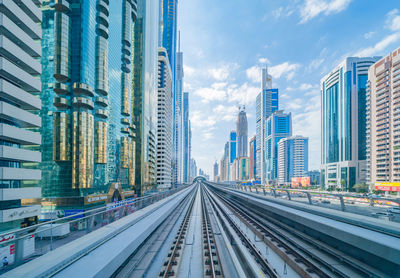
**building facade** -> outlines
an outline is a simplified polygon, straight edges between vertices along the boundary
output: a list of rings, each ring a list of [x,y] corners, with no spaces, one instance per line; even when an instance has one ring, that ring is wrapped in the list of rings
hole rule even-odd
[[[27,0],[18,5],[13,1],[1,1],[0,6],[1,35],[0,46],[0,92],[1,96],[0,103],[0,157],[1,161],[0,170],[0,201],[1,205],[0,216],[0,231],[4,231],[29,226],[37,223],[40,212],[40,205],[25,204],[26,199],[41,198],[41,190],[37,183],[41,178],[41,172],[36,166],[41,160],[40,147],[42,140],[39,130],[41,126],[41,120],[39,113],[41,102],[39,96],[41,89],[41,83],[40,76],[42,72],[40,61],[41,53],[40,41],[42,37],[41,25],[42,17],[38,1]]]
[[[59,200],[60,206],[71,207],[83,207],[97,205],[86,201],[87,196],[107,194],[112,183],[119,183],[117,187],[133,194],[135,182],[135,128],[132,111],[132,77],[134,45],[131,31],[135,23],[136,15],[136,1],[126,0],[108,2],[81,0],[70,1],[47,1],[42,6],[43,17],[42,30],[44,35],[42,41],[42,88],[41,97],[42,103],[41,116],[43,125],[41,131],[43,139],[41,168],[43,173],[41,183],[44,197],[56,197],[55,206]],[[110,18],[122,18],[122,22]],[[105,203],[101,201],[98,205]]]
[[[278,183],[290,183],[292,178],[299,177],[306,177],[308,170],[308,138],[301,136],[291,136],[293,137],[282,138],[278,143]]]
[[[183,178],[183,182],[186,183],[189,181],[190,153],[191,149],[190,142],[191,136],[189,116],[189,93],[184,91],[183,96],[183,104],[182,102],[183,110],[183,160],[182,164]]]
[[[256,178],[256,163],[257,159],[256,144],[256,136],[254,136],[250,139],[249,146],[249,179],[251,180],[255,180]]]
[[[378,61],[369,68],[368,76],[367,95],[367,162],[368,172],[367,179],[375,189],[390,191],[400,191],[400,155],[400,116],[400,104],[397,100],[400,93],[400,47],[388,55]]]
[[[172,95],[172,77],[170,64],[169,64],[167,52],[165,48],[160,47],[158,55],[158,114],[157,137],[157,184],[158,188],[167,189],[171,187],[171,182],[172,176],[171,172],[172,152],[172,107],[171,103]]]
[[[174,119],[173,142],[173,163],[172,167],[173,175],[173,185],[181,184],[183,179],[183,120],[183,95],[183,74],[184,76],[183,67],[183,54],[178,48],[178,52],[176,54],[176,67],[175,86],[173,104],[174,110]]]
[[[137,136],[135,137],[136,149],[136,166],[135,183],[137,188],[137,192],[141,195],[147,190],[153,189],[156,185],[156,140],[157,118],[157,75],[159,26],[159,1],[147,0],[139,0],[137,6],[137,18],[133,29],[134,33],[134,75],[133,73],[134,94],[133,111]]]
[[[265,132],[266,120],[271,114],[279,109],[279,102],[278,98],[279,94],[278,89],[272,89],[272,76],[268,74],[268,69],[264,68],[261,72],[262,77],[261,82],[261,92],[257,95],[256,102],[256,170],[255,179],[264,182],[266,181],[266,164],[265,139],[266,135]]]
[[[213,167],[213,174],[214,182],[217,182],[218,180],[219,170],[219,166],[216,160]]]
[[[238,157],[244,157],[248,156],[248,125],[246,113],[243,106],[243,110],[240,110],[236,123],[237,144],[237,149],[236,153]]]
[[[335,68],[321,80],[321,127],[322,133],[321,140],[321,183],[324,188],[333,187],[338,187],[345,191],[351,190],[354,184],[366,181],[366,167],[367,144],[366,131],[367,127],[366,116],[367,101],[366,94],[366,90],[369,67],[376,62],[379,58],[375,57],[361,58],[353,58],[351,57],[346,59]]]
[[[278,176],[278,143],[281,139],[292,136],[292,120],[291,113],[285,113],[281,110],[277,110],[266,120],[265,131],[265,158],[266,168],[265,166],[266,176],[266,182],[273,182],[277,180]]]

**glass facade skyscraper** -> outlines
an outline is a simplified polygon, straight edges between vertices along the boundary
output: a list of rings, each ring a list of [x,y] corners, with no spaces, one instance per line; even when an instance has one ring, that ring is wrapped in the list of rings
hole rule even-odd
[[[307,176],[308,168],[308,138],[301,136],[293,136],[287,138],[281,139],[278,143],[278,179],[279,183],[285,183],[287,184],[291,182],[291,178],[296,177],[303,177]]]
[[[185,183],[189,182],[189,178],[190,158],[190,135],[191,137],[190,131],[189,110],[189,93],[184,91],[183,96],[183,161],[182,165],[183,175],[183,182]]]
[[[239,112],[238,117],[236,123],[237,143],[237,157],[247,157],[248,155],[248,125],[246,113],[244,109]]]
[[[43,153],[41,166],[43,173],[42,180],[43,196],[48,197],[71,197],[68,202],[60,200],[65,206],[83,206],[87,204],[85,196],[106,194],[112,183],[118,182],[119,188],[129,191],[134,185],[135,177],[135,161],[134,126],[132,122],[133,115],[131,110],[132,96],[132,70],[133,44],[132,31],[136,17],[136,0],[126,0],[106,1],[73,0],[69,1],[46,1],[43,6],[43,21],[42,30],[45,35],[42,41],[43,52],[42,65],[43,70],[42,81],[42,109],[41,114],[43,125],[42,134],[45,139],[42,148]]]
[[[265,141],[266,134],[265,133],[265,126],[267,118],[273,113],[279,109],[279,93],[278,89],[272,89],[272,77],[268,73],[267,68],[263,68],[261,72],[262,77],[261,82],[261,92],[257,95],[256,102],[256,170],[255,179],[265,182],[266,180]]]
[[[282,139],[288,137],[292,135],[292,120],[291,113],[285,113],[281,110],[277,110],[266,120],[265,131],[265,164],[266,182],[275,181],[278,177],[278,166],[277,162],[278,156],[278,142]]]
[[[321,80],[321,110],[322,114],[321,123],[322,136],[321,137],[321,183],[323,187],[340,187],[344,190],[350,190],[355,183],[366,181],[366,100],[366,89],[369,67],[378,60],[378,57],[357,58],[351,57],[346,59]]]

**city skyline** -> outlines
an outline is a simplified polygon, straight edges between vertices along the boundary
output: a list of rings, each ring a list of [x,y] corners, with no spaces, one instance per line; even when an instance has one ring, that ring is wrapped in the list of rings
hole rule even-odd
[[[372,3],[365,7],[360,1],[343,1],[336,7],[321,4],[319,9],[311,10],[311,1],[295,1],[273,2],[257,1],[251,7],[239,1],[231,1],[212,5],[207,1],[195,1],[188,3],[181,2],[179,8],[182,49],[185,53],[185,80],[184,89],[191,92],[191,120],[193,132],[192,154],[201,168],[211,175],[213,162],[223,156],[223,145],[230,130],[234,128],[234,121],[238,105],[245,105],[249,124],[248,140],[255,134],[255,101],[260,85],[260,69],[267,64],[273,79],[272,88],[279,88],[280,96],[280,109],[293,113],[293,134],[301,134],[310,138],[310,170],[319,169],[320,161],[320,79],[343,60],[346,56],[385,56],[399,45],[400,41],[399,11],[394,6],[395,1],[386,1],[380,5]],[[206,17],[201,26],[196,26],[198,16]],[[233,18],[247,18],[248,22],[237,21]],[[194,8],[198,11],[193,17],[189,11]],[[236,39],[236,32],[240,32],[240,41]],[[199,148],[205,144],[209,147],[205,150]],[[355,12],[362,8],[363,14]],[[263,37],[256,34],[268,34]],[[356,26],[351,24],[356,19]],[[250,46],[247,41],[252,41]]]

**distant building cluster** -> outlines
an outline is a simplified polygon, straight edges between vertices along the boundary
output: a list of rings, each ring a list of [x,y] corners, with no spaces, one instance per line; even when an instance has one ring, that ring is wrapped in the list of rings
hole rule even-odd
[[[308,138],[300,136],[296,136],[292,137],[292,118],[291,113],[286,113],[279,109],[279,90],[272,87],[272,77],[268,73],[267,68],[263,68],[261,72],[262,78],[260,92],[257,96],[256,101],[256,134],[248,141],[248,126],[246,114],[244,107],[240,107],[236,123],[236,129],[231,131],[229,135],[229,139],[226,143],[224,149],[224,153],[220,161],[219,168],[214,163],[214,181],[238,181],[245,182],[247,181],[265,184],[291,184],[292,178],[297,178],[306,177],[308,170]]]

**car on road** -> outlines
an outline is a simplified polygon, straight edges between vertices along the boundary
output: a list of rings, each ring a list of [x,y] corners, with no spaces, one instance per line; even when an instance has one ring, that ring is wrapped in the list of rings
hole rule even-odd
[[[400,214],[400,207],[392,207],[388,209],[387,212],[389,213]]]
[[[325,204],[329,204],[332,203],[328,200],[322,200],[321,203]]]

